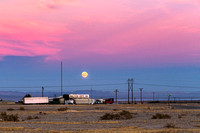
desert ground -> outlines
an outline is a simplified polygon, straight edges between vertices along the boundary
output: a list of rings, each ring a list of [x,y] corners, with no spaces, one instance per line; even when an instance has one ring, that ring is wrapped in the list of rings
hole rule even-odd
[[[200,133],[200,104],[196,103],[182,104],[174,103],[169,105],[167,104],[156,103],[152,104],[107,104],[85,105],[0,105],[0,132],[50,132],[54,133],[61,132],[120,132],[127,132],[156,133],[169,133],[173,132],[182,133],[194,133],[192,132]],[[130,115],[121,116],[123,110]],[[17,113],[18,118],[12,119],[10,117],[16,116]],[[6,112],[7,117],[4,118]],[[108,114],[105,116],[106,112]]]

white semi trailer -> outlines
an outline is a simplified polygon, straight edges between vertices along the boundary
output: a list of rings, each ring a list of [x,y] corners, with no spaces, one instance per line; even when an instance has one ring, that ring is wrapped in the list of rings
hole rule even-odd
[[[47,97],[26,97],[23,99],[23,103],[26,104],[45,104],[49,103],[49,98]]]

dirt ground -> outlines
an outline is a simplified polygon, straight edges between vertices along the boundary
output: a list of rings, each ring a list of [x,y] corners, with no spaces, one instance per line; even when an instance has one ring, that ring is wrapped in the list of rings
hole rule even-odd
[[[200,132],[200,104],[196,103],[197,104],[172,104],[169,106],[166,104],[154,104],[110,104],[88,105],[0,105],[0,113],[5,112],[9,115],[14,114],[18,114],[20,120],[16,122],[10,121],[5,121],[2,119],[0,119],[0,132],[153,132],[151,133],[157,132],[161,133],[170,132],[182,132],[187,133]],[[106,113],[110,113],[117,114],[123,110],[129,111],[133,117],[133,118],[125,120],[102,120],[99,118]],[[152,119],[152,116],[157,113],[169,115],[172,118],[160,119]],[[65,108],[69,108],[64,111],[58,111],[58,109]]]

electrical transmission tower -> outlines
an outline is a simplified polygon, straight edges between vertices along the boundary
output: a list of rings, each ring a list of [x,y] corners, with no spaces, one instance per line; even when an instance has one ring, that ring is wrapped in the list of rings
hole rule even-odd
[[[129,79],[128,80],[128,104],[130,104],[129,97],[130,99],[130,93],[131,91],[131,95],[132,105],[133,103],[133,78]]]
[[[117,100],[117,93],[120,92],[116,89],[114,92],[116,93],[116,105],[118,103]]]

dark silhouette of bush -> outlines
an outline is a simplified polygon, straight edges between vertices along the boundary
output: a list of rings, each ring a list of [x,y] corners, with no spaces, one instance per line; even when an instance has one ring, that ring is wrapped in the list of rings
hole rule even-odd
[[[170,119],[171,117],[171,116],[167,114],[163,114],[157,113],[151,117],[153,118],[151,119]]]
[[[30,120],[34,118],[31,116],[27,116],[27,118],[25,119]]]
[[[119,113],[114,113],[116,114],[112,113],[107,113],[100,117],[101,120],[124,120],[133,118],[130,112],[128,111],[122,111]]]
[[[13,114],[10,115],[5,112],[1,112],[0,117],[3,121],[16,121],[14,122],[19,121],[19,119],[18,114],[13,115]]]
[[[63,107],[65,108],[59,108],[56,110],[61,111],[65,111],[69,109],[68,107]]]
[[[120,112],[120,116],[125,119],[129,119],[133,118],[132,114],[128,111],[122,110],[124,111]]]
[[[11,108],[6,109],[9,111],[13,111],[15,109]]]
[[[176,128],[175,124],[173,123],[168,123],[163,127],[168,128]]]
[[[24,107],[21,106],[19,109],[20,110],[25,110]]]
[[[39,117],[37,116],[35,116],[34,119],[39,119]]]
[[[37,116],[31,117],[33,116],[27,116],[27,118],[25,119],[30,120],[35,119],[39,119],[39,117]]]

